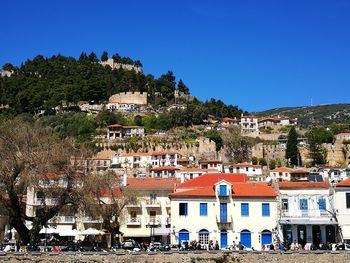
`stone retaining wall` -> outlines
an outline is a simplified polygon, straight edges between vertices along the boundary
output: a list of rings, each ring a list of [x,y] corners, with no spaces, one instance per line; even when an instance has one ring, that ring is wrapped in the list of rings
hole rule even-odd
[[[258,262],[267,263],[273,262],[288,263],[309,263],[313,262],[322,263],[341,263],[350,262],[350,253],[346,252],[330,252],[326,253],[321,251],[317,251],[312,253],[279,253],[275,252],[271,253],[266,252],[264,253],[220,253],[222,252],[215,253],[199,252],[183,253],[158,253],[128,254],[104,253],[96,254],[88,252],[82,253],[32,253],[27,254],[15,253],[0,254],[0,261],[3,262],[120,262],[125,263],[129,262],[138,263],[152,263],[174,263],[176,262],[191,263],[199,262],[198,263],[252,263]]]

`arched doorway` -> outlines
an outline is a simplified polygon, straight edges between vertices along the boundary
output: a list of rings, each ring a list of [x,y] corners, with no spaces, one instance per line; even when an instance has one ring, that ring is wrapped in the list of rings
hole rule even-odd
[[[249,248],[251,248],[251,232],[248,230],[243,230],[240,234],[240,241],[243,246]]]
[[[261,232],[261,241],[262,245],[268,245],[272,243],[272,235],[271,231],[267,230],[263,230],[265,231]]]
[[[228,242],[227,231],[225,230],[221,230],[220,237],[220,248],[223,249],[227,248]]]
[[[319,225],[313,225],[312,228],[313,243],[317,249],[318,247],[319,249],[319,246],[322,240],[321,239],[321,230]]]
[[[209,244],[209,231],[205,229],[201,229],[203,230],[200,230],[198,234],[199,238],[198,239],[200,244],[207,244],[205,245]]]
[[[182,245],[182,242],[185,241],[189,241],[189,232],[185,229],[183,229],[179,231],[179,236],[178,241],[179,239],[179,245]]]

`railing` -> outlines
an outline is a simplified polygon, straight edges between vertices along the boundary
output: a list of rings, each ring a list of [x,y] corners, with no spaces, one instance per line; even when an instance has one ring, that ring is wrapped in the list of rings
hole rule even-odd
[[[146,222],[147,222],[148,225],[161,225],[161,221],[159,217],[148,217]]]
[[[129,217],[127,220],[127,225],[141,225],[141,219],[138,217]]]
[[[75,221],[75,217],[73,216],[57,216],[49,220],[49,223],[74,223]]]
[[[307,217],[312,218],[327,217],[331,217],[331,214],[326,210],[315,209],[303,210],[298,209],[300,210],[293,211],[285,210],[283,208],[281,215],[283,216],[281,217],[298,218]]]
[[[233,221],[231,216],[223,216],[217,215],[216,218],[217,223],[220,224],[231,224],[232,222]]]

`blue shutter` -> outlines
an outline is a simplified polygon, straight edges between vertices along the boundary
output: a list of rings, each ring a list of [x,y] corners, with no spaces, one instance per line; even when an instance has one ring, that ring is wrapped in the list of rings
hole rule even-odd
[[[221,231],[220,236],[220,245],[221,249],[226,249],[228,244],[227,237],[227,232],[223,231]]]
[[[249,204],[247,203],[242,203],[241,206],[241,216],[249,216]]]
[[[226,223],[227,221],[227,203],[220,203],[220,222],[222,223]]]
[[[240,241],[243,246],[247,248],[251,248],[251,233],[248,231],[242,231],[240,234]]]
[[[319,198],[318,205],[319,203],[319,209],[322,210],[326,210],[326,202],[325,198]]]
[[[307,199],[300,199],[300,209],[303,210],[307,210],[308,208],[308,206]]]
[[[184,205],[184,213],[186,217],[188,214],[188,205],[186,202]]]
[[[263,203],[262,206],[262,216],[265,217],[269,217],[270,215],[270,205],[267,203]]]
[[[220,185],[220,194],[219,192],[220,196],[227,196],[227,186],[225,185]]]
[[[270,231],[263,231],[261,235],[262,237],[262,245],[267,245],[272,243],[272,235]]]
[[[207,203],[200,203],[200,216],[207,216]]]

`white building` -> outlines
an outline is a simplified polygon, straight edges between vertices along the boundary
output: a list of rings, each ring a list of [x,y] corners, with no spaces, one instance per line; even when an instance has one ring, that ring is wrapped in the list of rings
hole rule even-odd
[[[274,231],[277,226],[277,210],[276,193],[271,186],[264,183],[248,182],[246,174],[218,174],[205,174],[201,176],[183,183],[178,186],[175,192],[169,195],[171,200],[171,220],[172,224],[171,235],[171,240],[172,244],[181,244],[185,241],[197,240],[202,244],[207,245],[209,241],[217,242],[222,250],[235,243],[241,242],[247,248],[252,248],[260,250],[263,244],[271,244],[274,240]]]
[[[344,242],[349,244],[350,242],[350,178],[349,178],[339,183],[338,183],[334,189],[334,208],[337,213],[336,214],[338,221],[341,236]]]
[[[258,118],[255,116],[244,116],[242,115],[240,120],[241,130],[242,133],[258,133]]]
[[[174,178],[176,175],[176,171],[177,171],[180,169],[172,166],[162,166],[160,167],[155,167],[150,169],[151,175],[151,177],[158,178]]]
[[[199,165],[200,169],[215,169],[220,173],[224,171],[223,169],[223,165],[222,161],[218,160],[201,160],[200,162],[199,160]]]
[[[328,182],[281,182],[278,184],[280,195],[280,228],[281,239],[288,244],[294,243],[294,241],[306,248],[311,246],[311,243],[317,247],[321,244],[328,242],[333,244],[335,241],[336,228],[337,224],[336,221],[329,212],[333,210],[331,201],[333,198],[332,188]]]
[[[262,166],[260,165],[254,165],[250,163],[245,163],[240,163],[228,166],[225,170],[226,173],[246,173],[249,178],[249,179],[254,181],[254,180],[262,175]]]
[[[176,152],[168,151],[164,151],[166,152],[151,152],[151,164],[153,167],[170,166],[176,166],[177,164],[177,160],[183,156],[180,153]]]
[[[171,206],[168,196],[174,189],[175,185],[180,182],[173,178],[169,179],[159,178],[127,178],[126,188],[124,188],[125,193],[131,194],[137,197],[138,200],[136,204],[127,205],[123,212],[122,224],[121,225],[120,230],[123,234],[123,239],[128,239],[130,238],[140,242],[145,242],[149,243],[151,241],[169,243],[171,221],[170,220],[170,210]]]
[[[145,133],[144,127],[140,126],[125,126],[117,124],[113,124],[115,125],[111,125],[107,126],[108,131],[107,132],[107,139],[111,140],[116,139],[120,139],[130,137],[142,137],[146,134]]]
[[[151,157],[150,153],[140,152],[136,152],[138,153],[123,153],[116,157],[115,160],[115,164],[120,165],[121,168],[146,168],[150,167],[151,163]]]
[[[209,169],[191,168],[185,168],[178,171],[176,177],[179,178],[180,178],[181,183],[198,177],[204,174],[209,173],[217,173],[219,172],[215,169]]]

